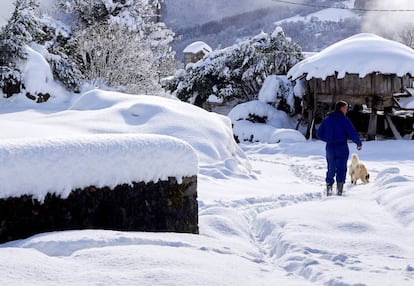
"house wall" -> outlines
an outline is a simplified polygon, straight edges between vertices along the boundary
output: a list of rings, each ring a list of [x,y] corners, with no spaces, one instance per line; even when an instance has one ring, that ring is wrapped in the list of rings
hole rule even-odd
[[[381,110],[387,107],[391,107],[393,104],[393,94],[396,93],[403,92],[405,87],[412,86],[413,79],[408,76],[400,77],[395,75],[371,74],[363,78],[359,78],[358,74],[348,74],[344,79],[337,79],[336,76],[329,76],[326,80],[318,79],[312,79],[306,83],[308,83],[308,89],[309,97],[307,101],[312,105],[313,101],[333,104],[339,100],[344,100],[351,104],[356,105],[366,104],[370,107],[374,107]]]
[[[184,62],[186,66],[189,63],[195,63],[204,57],[205,53],[201,51],[195,54],[193,53],[184,53]]]

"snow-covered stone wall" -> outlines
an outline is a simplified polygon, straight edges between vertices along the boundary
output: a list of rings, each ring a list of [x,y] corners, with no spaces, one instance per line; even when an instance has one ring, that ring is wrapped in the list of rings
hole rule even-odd
[[[66,198],[72,190],[89,186],[113,188],[117,185],[134,182],[155,182],[173,177],[180,182],[181,178],[197,175],[198,167],[198,157],[193,148],[187,143],[179,139],[163,135],[101,134],[70,137],[52,138],[15,139],[1,140],[0,145],[0,198],[15,197],[23,195],[31,195],[42,202],[47,193],[54,193],[62,197]]]
[[[103,229],[129,231],[177,232],[198,233],[197,176],[181,178],[180,184],[172,177],[158,182],[121,184],[113,188],[105,187],[97,188],[93,186],[73,190],[66,199],[54,193],[48,193],[42,202],[29,195],[0,199],[0,243],[28,237],[34,234],[53,231],[79,229]]]
[[[92,228],[144,231],[161,231],[198,233],[197,173],[198,169],[198,155],[188,143],[172,137],[159,135],[120,135],[108,134],[63,138],[4,140],[0,144],[0,242],[24,238],[37,233],[58,230]]]

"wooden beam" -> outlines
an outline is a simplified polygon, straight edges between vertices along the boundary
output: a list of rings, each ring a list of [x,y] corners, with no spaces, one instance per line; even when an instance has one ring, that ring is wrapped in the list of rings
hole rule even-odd
[[[373,108],[372,109],[369,122],[367,138],[368,141],[371,141],[376,139],[377,127],[377,120],[378,116],[377,113],[377,109]]]
[[[366,104],[366,97],[368,96],[364,96],[344,95],[337,95],[336,94],[335,99],[333,95],[316,94],[317,102],[325,103],[330,105],[336,101],[337,100],[344,100],[348,103],[354,105],[359,105]]]
[[[398,131],[391,118],[389,114],[386,114],[385,117],[386,120],[395,138],[395,139],[399,140],[403,139],[401,135]]]

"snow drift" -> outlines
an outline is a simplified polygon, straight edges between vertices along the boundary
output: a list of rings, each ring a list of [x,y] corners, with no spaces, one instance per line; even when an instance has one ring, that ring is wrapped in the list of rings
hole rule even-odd
[[[68,103],[58,98],[53,99],[42,105],[37,105],[36,111],[27,111],[33,116],[29,122],[15,111],[17,109],[32,108],[32,102],[27,100],[19,100],[19,97],[13,98],[2,106],[1,110],[8,113],[0,114],[0,128],[4,131],[0,134],[0,138],[14,138],[68,136],[75,137],[80,135],[101,134],[153,134],[170,136],[185,141],[195,149],[199,158],[200,174],[208,174],[217,178],[225,178],[229,176],[237,176],[248,177],[252,176],[251,166],[246,156],[234,140],[230,121],[228,117],[209,112],[190,104],[175,100],[156,96],[134,95],[98,90],[93,90],[76,97],[68,109]],[[64,111],[50,112],[51,107]],[[154,152],[153,156],[162,155]]]

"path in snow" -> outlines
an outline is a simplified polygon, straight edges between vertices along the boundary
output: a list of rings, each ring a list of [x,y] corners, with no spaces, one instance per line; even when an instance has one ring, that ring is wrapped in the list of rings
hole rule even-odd
[[[200,215],[201,234],[222,239],[238,232],[243,224],[246,239],[257,248],[257,261],[285,270],[287,276],[301,277],[311,282],[329,285],[412,285],[414,281],[414,245],[411,239],[414,235],[414,231],[401,223],[392,212],[380,204],[376,196],[376,189],[380,188],[379,183],[372,182],[367,185],[360,184],[356,186],[346,185],[344,197],[327,198],[321,192],[324,186],[325,160],[323,156],[295,156],[287,154],[259,154],[247,151],[254,168],[259,169],[256,189],[250,189],[252,196],[234,200],[221,199],[201,206]],[[223,180],[221,187],[223,192],[236,187],[241,189],[241,193],[246,192],[251,186]],[[370,168],[371,178],[376,178],[380,172],[379,168],[391,162],[375,163],[376,168]],[[408,162],[407,169],[411,169],[412,163]]]

